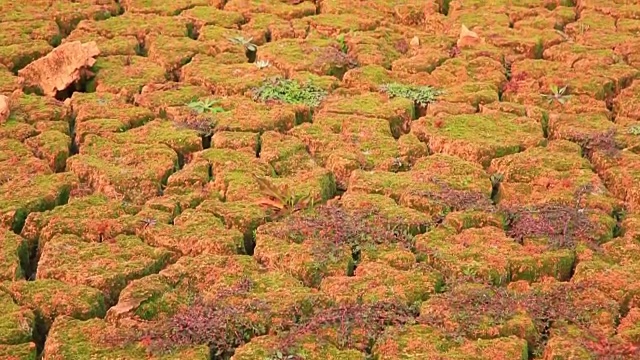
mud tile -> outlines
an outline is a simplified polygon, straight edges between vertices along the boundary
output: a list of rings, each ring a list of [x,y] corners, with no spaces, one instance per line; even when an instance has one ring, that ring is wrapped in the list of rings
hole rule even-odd
[[[337,276],[325,277],[320,284],[320,290],[329,295],[339,303],[355,303],[359,301],[367,302],[390,301],[401,301],[409,305],[426,300],[433,294],[439,291],[443,284],[438,272],[418,269],[412,269],[405,271],[397,270],[379,263],[364,263],[358,266],[353,277],[343,276]]]
[[[244,253],[243,234],[237,230],[227,230],[224,223],[219,219],[207,213],[188,209],[174,219],[174,225],[161,224],[157,223],[144,228],[139,235],[149,245],[166,248],[183,255],[197,256],[202,254],[219,255],[234,255],[240,253]]]
[[[489,340],[479,340],[475,341],[465,340],[460,344],[447,339],[445,335],[426,325],[413,325],[402,328],[392,327],[383,334],[381,339],[374,345],[372,352],[384,358],[399,358],[405,356],[421,358],[426,358],[442,356],[447,357],[475,358],[485,360],[504,357],[504,358],[517,357],[527,351],[527,345],[526,341],[513,336]],[[404,344],[414,344],[409,346]]]
[[[159,271],[166,265],[171,255],[169,251],[148,246],[135,236],[119,235],[112,241],[99,243],[91,242],[85,242],[73,235],[56,236],[45,245],[39,263],[36,279],[54,279],[73,285],[84,285],[98,289],[104,294],[106,303],[111,304],[115,303],[120,292],[131,281]]]
[[[504,231],[495,227],[483,227],[485,228],[463,230],[460,234],[454,234],[444,229],[436,229],[416,238],[416,250],[427,257],[427,263],[439,270],[447,277],[458,278],[466,276],[477,281],[485,281],[497,285],[519,280],[534,281],[546,276],[551,276],[561,280],[568,280],[576,257],[572,250],[564,249],[553,250],[526,244],[523,246],[505,235]]]
[[[0,334],[0,345],[16,345],[30,342],[32,338],[32,332],[35,326],[35,315],[31,310],[26,307],[20,306],[14,303],[10,295],[0,291],[0,307],[1,311],[0,320],[3,330]]]
[[[77,320],[67,316],[60,316],[54,323],[49,333],[45,348],[48,357],[55,358],[65,358],[77,356],[84,357],[127,357],[131,359],[141,360],[148,358],[147,350],[138,344],[139,335],[132,329],[113,325],[101,319],[92,319],[85,321]],[[172,356],[188,358],[196,360],[204,360],[208,358],[210,350],[204,345],[197,346],[193,346],[171,349]]]
[[[492,159],[519,152],[527,148],[536,146],[543,141],[541,125],[532,119],[524,117],[517,117],[504,114],[498,116],[471,114],[469,115],[462,115],[430,117],[424,117],[412,123],[412,132],[422,141],[428,144],[431,151],[451,155],[459,156],[468,161],[476,162],[487,167]]]
[[[166,81],[165,70],[159,65],[154,64],[139,56],[111,56],[98,58],[92,69],[97,75],[87,83],[88,92],[109,93],[123,96],[126,99],[132,99],[134,95],[139,94],[144,85],[151,83],[161,83]]]
[[[7,230],[0,230],[0,247],[2,250],[0,257],[0,281],[15,281],[25,278],[25,268],[28,264],[29,252],[27,243],[25,239]]]
[[[176,170],[178,163],[178,156],[176,152],[165,145],[147,144],[123,144],[105,139],[94,135],[87,135],[85,142],[81,147],[79,155],[71,157],[67,162],[67,168],[93,189],[106,195],[111,198],[123,199],[138,204],[160,194],[162,183]]]
[[[250,90],[260,85],[265,78],[281,75],[281,72],[274,67],[269,67],[264,69],[260,69],[253,64],[248,63],[240,64],[220,65],[214,58],[200,55],[196,55],[191,62],[183,67],[181,73],[181,81],[188,83],[192,85],[203,86],[218,95],[241,95]]]
[[[19,281],[10,283],[6,282],[0,285],[1,289],[11,295],[18,305],[27,307],[38,314],[44,322],[45,329],[48,330],[55,319],[60,316],[69,316],[79,320],[85,320],[98,317],[104,317],[107,309],[104,302],[104,298],[101,292],[93,288],[86,286],[71,285],[55,280],[39,280],[35,281]]]
[[[316,14],[316,5],[310,1],[303,1],[292,4],[284,2],[279,2],[275,4],[265,0],[230,0],[224,4],[224,10],[239,12],[245,14],[249,17],[253,13],[270,13],[288,20],[295,18],[299,18]]]

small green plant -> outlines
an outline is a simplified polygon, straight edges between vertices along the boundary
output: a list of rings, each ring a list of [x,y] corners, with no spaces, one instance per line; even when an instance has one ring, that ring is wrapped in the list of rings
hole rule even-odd
[[[259,60],[254,63],[256,67],[257,67],[260,69],[266,68],[272,65],[270,63],[268,60]]]
[[[274,185],[266,178],[253,175],[261,191],[265,197],[258,201],[259,206],[260,205],[276,209],[276,216],[281,216],[304,209],[313,204],[313,199],[309,196],[312,194],[303,195],[297,194],[287,186],[280,188]]]
[[[348,47],[346,43],[345,36],[344,34],[341,34],[337,36],[337,38],[338,44],[341,51],[346,54],[348,51]]]
[[[222,107],[218,106],[218,101],[210,99],[205,99],[207,100],[202,100],[192,101],[186,105],[192,110],[200,114],[205,113],[220,113],[226,111]]]
[[[230,42],[238,45],[242,45],[245,49],[247,51],[251,52],[255,52],[257,51],[257,47],[258,46],[253,43],[252,42],[253,38],[251,37],[247,39],[241,36],[235,36],[237,37],[227,38]]]
[[[547,100],[549,104],[553,103],[555,101],[563,105],[570,99],[570,95],[566,94],[567,90],[567,86],[560,88],[556,85],[551,85],[550,90],[551,94],[541,94],[541,96]]]
[[[634,125],[629,128],[627,132],[632,135],[640,135],[640,125]]]
[[[436,89],[430,86],[412,86],[396,83],[390,83],[381,86],[380,90],[386,93],[391,97],[400,97],[410,99],[420,106],[425,106],[429,103],[433,102],[438,96],[442,94],[442,91]]]
[[[269,101],[280,101],[285,103],[306,105],[310,107],[317,107],[327,95],[326,91],[310,83],[301,84],[294,80],[277,77],[265,81],[262,85],[254,90],[254,100],[266,102]]]

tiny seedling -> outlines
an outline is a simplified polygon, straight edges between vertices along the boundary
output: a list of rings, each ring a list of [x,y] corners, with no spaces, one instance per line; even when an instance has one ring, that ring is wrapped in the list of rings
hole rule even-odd
[[[260,69],[266,68],[271,66],[270,62],[267,60],[259,60],[254,63],[256,67],[257,67]]]
[[[259,205],[269,207],[275,209],[277,216],[281,216],[307,208],[313,202],[310,196],[312,194],[303,195],[297,194],[287,186],[281,187],[277,187],[266,178],[253,175],[255,180],[256,180],[261,191],[265,197],[257,201]]]
[[[553,103],[555,101],[563,105],[570,99],[570,95],[566,94],[567,90],[567,86],[560,88],[555,84],[550,86],[551,94],[541,94],[541,96],[547,100],[549,104]]]
[[[391,97],[400,97],[412,100],[417,104],[421,106],[425,106],[429,103],[433,102],[442,93],[441,91],[429,86],[412,86],[396,83],[389,83],[391,84],[386,84],[380,87],[380,90],[386,93]]]
[[[204,100],[192,101],[186,105],[192,110],[200,114],[205,113],[220,113],[225,111],[223,108],[217,105],[219,103],[215,100],[208,99]]]
[[[640,135],[640,125],[633,125],[635,126],[631,126],[628,130],[628,133],[632,135]]]
[[[237,37],[228,38],[229,41],[233,43],[238,45],[242,45],[246,50],[247,51],[251,52],[255,52],[257,51],[257,47],[258,46],[253,43],[252,42],[253,38],[251,37],[247,39],[241,36],[235,36]]]
[[[280,101],[285,103],[306,105],[310,107],[317,107],[327,95],[326,91],[310,83],[301,84],[294,80],[277,77],[275,78],[266,80],[262,85],[254,90],[254,100],[265,102],[270,101]]]
[[[341,34],[337,36],[337,38],[338,44],[341,51],[346,54],[347,52],[348,54],[348,45],[346,44],[345,35],[343,34]]]

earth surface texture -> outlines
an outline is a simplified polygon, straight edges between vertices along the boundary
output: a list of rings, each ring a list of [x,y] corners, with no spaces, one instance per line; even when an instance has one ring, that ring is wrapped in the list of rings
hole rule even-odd
[[[555,360],[640,359],[640,3],[632,0],[115,0],[0,0],[0,235],[0,358],[14,360],[153,359],[316,360],[360,359]]]

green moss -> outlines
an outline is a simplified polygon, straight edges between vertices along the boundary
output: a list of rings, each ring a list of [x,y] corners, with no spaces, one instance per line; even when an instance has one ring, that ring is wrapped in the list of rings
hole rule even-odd
[[[244,17],[240,12],[221,10],[211,6],[196,6],[181,13],[181,16],[203,23],[206,25],[215,25],[232,29],[236,29],[246,21]]]
[[[36,40],[28,43],[20,44],[15,44],[4,46],[0,46],[0,65],[3,65],[16,74],[19,70],[23,68],[28,64],[38,58],[42,57],[48,53],[53,49],[46,40]]]
[[[139,56],[127,56],[115,55],[117,56],[100,57],[92,67],[92,71],[96,74],[94,78],[86,83],[87,92],[107,92],[115,94],[124,94],[127,98],[139,93],[144,85],[151,83],[162,83],[166,81],[165,70],[162,66],[149,62],[146,58]]]
[[[32,334],[35,323],[35,315],[28,309],[16,305],[8,294],[0,292],[0,344],[7,345],[14,345],[31,342],[32,338]]]
[[[10,282],[6,282],[0,285],[1,289],[9,293],[16,300],[18,305],[27,307],[32,310],[43,319],[47,328],[48,328],[56,317],[64,315],[73,317],[80,320],[84,320],[95,317],[104,317],[106,313],[106,307],[102,293],[95,289],[86,286],[78,285],[71,285],[54,280],[46,280]]]
[[[17,345],[0,345],[0,358],[3,358],[15,360],[37,360],[37,351],[35,343],[24,343]]]
[[[9,231],[4,230],[0,236],[0,280],[7,280],[12,281],[26,278],[25,277],[25,269],[28,265],[29,255],[29,248],[25,239]]]
[[[160,271],[167,263],[171,255],[168,250],[153,248],[143,243],[136,236],[117,236],[112,243],[87,243],[72,235],[68,235],[54,238],[45,245],[38,267],[38,279],[54,279],[77,285],[87,285],[101,290],[105,296],[105,302],[113,303],[119,293],[131,280]],[[74,251],[69,251],[70,247]]]

